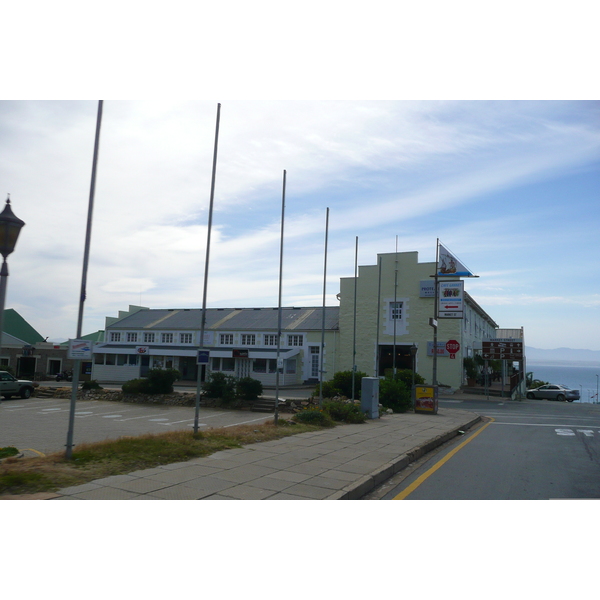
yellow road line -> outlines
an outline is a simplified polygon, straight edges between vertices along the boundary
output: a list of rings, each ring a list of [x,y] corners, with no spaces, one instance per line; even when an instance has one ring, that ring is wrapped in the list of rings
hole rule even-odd
[[[42,457],[43,457],[47,456],[43,453],[34,449],[28,448],[29,449],[24,449],[21,451],[27,450],[31,451]]]
[[[397,500],[402,500],[406,498],[414,491],[428,478],[468,443],[481,433],[484,429],[492,423],[496,419],[490,418],[492,419],[476,432],[450,452],[416,480],[399,494],[392,499]]]

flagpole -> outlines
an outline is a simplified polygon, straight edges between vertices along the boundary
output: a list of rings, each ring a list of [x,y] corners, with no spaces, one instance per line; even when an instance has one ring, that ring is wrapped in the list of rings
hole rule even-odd
[[[324,363],[325,335],[325,320],[326,298],[326,284],[327,262],[328,231],[329,215],[329,207],[327,207],[326,212],[325,242],[324,257],[323,295],[322,318],[321,345],[320,355],[319,382],[319,406],[321,407],[323,403],[323,376],[324,372],[323,367]]]
[[[356,339],[357,317],[357,292],[358,270],[358,236],[356,236],[354,282],[354,308],[353,331],[353,356],[352,379],[352,402],[355,398],[355,374],[357,369],[356,366]]]
[[[435,289],[434,290],[434,312],[433,323],[432,323],[434,332],[433,339],[433,362],[432,385],[437,387],[437,349],[438,327],[438,287],[439,243],[439,238],[437,238],[436,245],[435,277],[434,282]]]
[[[212,220],[213,212],[217,157],[221,104],[217,103],[217,109],[213,161],[209,208],[207,240],[204,276],[203,299],[199,347],[201,350],[204,346],[204,339],[206,319],[207,301],[207,289],[210,251]],[[202,365],[198,363],[197,357],[197,374],[194,423],[193,432],[197,435],[199,424],[200,392],[202,381]]]
[[[280,250],[279,273],[278,315],[277,343],[276,376],[275,410],[274,419],[275,426],[278,423],[279,389],[279,372],[280,368],[279,366],[281,345],[282,325],[282,284],[283,262],[284,223],[285,207],[286,177],[286,169],[283,173],[282,210],[281,215],[281,229]]]
[[[99,151],[100,136],[103,107],[103,102],[101,99],[98,104],[96,128],[91,179],[88,207],[88,212],[84,253],[77,325],[76,340],[82,336],[82,327],[84,307],[86,296],[87,276],[91,239],[93,209],[95,193],[97,167]],[[66,447],[66,457],[69,461],[72,457],[72,453],[74,432],[74,420],[81,365],[81,360],[75,360],[73,369],[71,399],[70,404],[68,429]]]

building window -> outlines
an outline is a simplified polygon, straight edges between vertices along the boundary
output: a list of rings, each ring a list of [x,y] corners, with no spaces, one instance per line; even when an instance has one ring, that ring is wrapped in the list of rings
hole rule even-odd
[[[144,332],[144,343],[154,343],[155,341],[155,333],[151,332]]]
[[[134,332],[129,332],[125,335],[127,335],[127,342],[137,342],[138,336],[138,334]]]
[[[241,345],[244,346],[252,346],[256,345],[256,335],[254,334],[242,334],[241,337]]]
[[[233,345],[233,334],[220,334],[220,344],[223,345]]]
[[[233,372],[235,369],[235,359],[233,358],[222,358],[222,362],[221,369],[222,371]]]
[[[128,355],[128,362],[129,366],[136,366],[137,364],[137,355]]]
[[[105,365],[107,365],[114,366],[116,363],[116,355],[112,354],[106,354],[105,357]]]
[[[390,320],[401,320],[402,316],[403,302],[391,302],[389,306],[390,306]]]
[[[288,374],[295,374],[296,372],[296,361],[295,357],[290,359],[286,359],[285,362],[285,373]]]
[[[274,334],[265,334],[264,337],[264,345],[267,346],[277,346],[278,340],[278,336]]]
[[[303,335],[288,335],[288,346],[302,346],[303,344]]]
[[[253,362],[253,372],[258,373],[266,373],[267,365],[267,359],[255,359]]]
[[[191,344],[192,342],[192,334],[190,333],[181,333],[180,336],[180,343],[183,344]]]
[[[122,366],[127,364],[128,356],[128,355],[119,354],[118,356],[117,354],[117,366]]]
[[[120,342],[121,340],[121,333],[119,332],[111,332],[110,337],[110,341],[113,342]]]
[[[212,365],[211,370],[214,371],[219,371],[220,369],[220,358],[213,357],[212,360]]]
[[[161,336],[161,342],[164,343],[173,343],[173,333],[162,333]]]
[[[94,357],[94,364],[99,365],[104,365],[104,354],[95,354]]]

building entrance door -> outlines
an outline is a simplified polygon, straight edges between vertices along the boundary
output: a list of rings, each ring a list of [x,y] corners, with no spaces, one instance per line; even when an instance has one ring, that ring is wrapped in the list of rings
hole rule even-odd
[[[394,367],[394,345],[381,345],[379,348],[379,376],[391,375]],[[411,345],[395,345],[396,354],[395,365],[396,370],[403,369],[407,369],[412,370],[412,362],[410,350]]]
[[[236,376],[239,378],[249,377],[250,375],[252,359],[238,358],[236,360]]]

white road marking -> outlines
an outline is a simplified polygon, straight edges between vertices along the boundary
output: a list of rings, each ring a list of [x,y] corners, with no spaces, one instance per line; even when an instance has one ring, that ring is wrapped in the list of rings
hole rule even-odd
[[[583,433],[586,437],[593,437],[594,433],[593,430],[585,429],[577,429],[577,432]]]
[[[146,419],[150,417],[160,416],[161,415],[165,413],[156,413],[158,414],[150,415],[145,415],[134,417],[127,418],[123,419],[120,419],[120,421],[126,421],[140,419]],[[165,419],[163,420],[169,420],[167,419],[169,418]]]
[[[557,435],[562,436],[575,436],[576,434],[570,429],[555,429]]]
[[[258,421],[263,421],[269,418],[270,417],[261,417],[263,418],[259,418],[247,421],[226,425],[223,427],[230,427],[243,424],[250,423]]]
[[[491,424],[496,425],[506,425],[529,426],[552,427],[558,428],[563,427],[577,427],[579,426],[573,425],[557,424],[535,423],[523,423],[501,422],[495,421]],[[600,429],[600,427],[594,426],[596,429]],[[579,427],[585,427],[587,426],[581,425]],[[586,427],[590,427],[589,425]]]
[[[168,419],[166,418],[155,418],[153,419],[149,419],[149,421],[153,422],[168,421]]]
[[[39,412],[41,413],[55,411],[59,411],[64,410],[61,408],[45,408],[47,409],[43,409]]]
[[[74,412],[75,416],[86,415],[93,414],[93,412],[91,411],[80,411],[78,412]]]
[[[121,415],[120,415],[116,414],[118,415],[112,414],[114,415],[104,415],[103,418],[117,418],[123,416]]]

